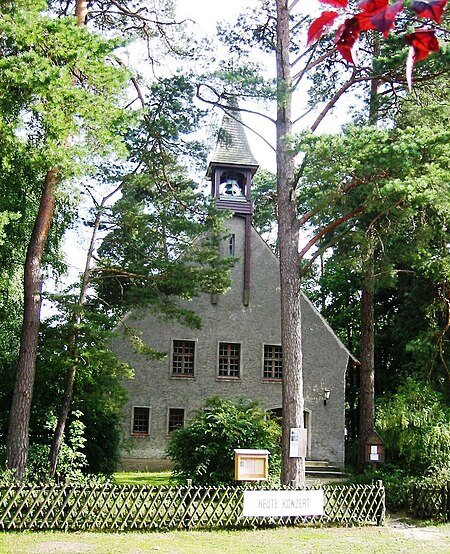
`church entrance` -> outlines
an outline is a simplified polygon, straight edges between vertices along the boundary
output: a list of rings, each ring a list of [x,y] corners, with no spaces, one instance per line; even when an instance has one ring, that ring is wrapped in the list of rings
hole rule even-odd
[[[307,431],[307,453],[306,455],[307,459],[310,459],[311,449],[311,413],[308,409],[303,412],[304,418],[304,427]],[[274,408],[267,411],[269,417],[277,421],[281,427],[282,417],[282,407],[277,407],[279,408]]]

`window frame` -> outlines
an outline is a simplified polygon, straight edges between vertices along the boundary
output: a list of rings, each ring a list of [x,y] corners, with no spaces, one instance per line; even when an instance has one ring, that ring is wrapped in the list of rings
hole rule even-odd
[[[222,380],[229,380],[234,381],[241,380],[242,374],[242,342],[223,341],[219,341],[217,348],[217,379]],[[238,364],[237,375],[231,375],[231,372],[236,370],[230,369],[230,363],[233,358],[230,352],[230,346],[238,346]],[[228,352],[226,357],[221,354],[221,345],[226,345],[228,346],[227,350]],[[221,369],[221,361],[225,358],[227,361],[227,369],[225,370]],[[226,374],[221,374],[221,371],[226,371]]]
[[[227,257],[230,257],[235,258],[236,250],[236,235],[233,233],[228,236],[227,243]]]
[[[171,378],[180,379],[195,379],[196,369],[197,339],[183,339],[175,338],[171,340],[171,346],[170,365],[169,369]],[[192,362],[192,371],[188,372],[184,371],[179,373],[174,371],[174,365],[175,349],[176,343],[192,343],[193,347]],[[182,369],[184,368],[186,355],[183,350],[182,354],[176,354],[181,356]]]
[[[281,344],[263,343],[262,348],[262,378],[264,382],[282,382],[283,368],[283,357],[282,348]],[[275,365],[280,358],[275,357],[275,349],[279,349],[281,353],[281,364],[280,377],[276,376],[276,370]],[[266,375],[266,361],[271,362],[271,375]],[[271,357],[266,356],[266,348],[271,348],[273,349]]]
[[[172,407],[172,406],[167,408],[167,435],[171,435],[171,433],[175,430],[179,428],[183,428],[185,427],[186,417],[186,409],[183,407]],[[181,411],[182,411],[182,425],[180,426],[175,427],[171,429],[171,411],[176,411],[174,410]]]
[[[131,435],[134,437],[150,437],[151,415],[151,406],[134,405],[132,406],[131,421]],[[135,430],[136,410],[147,410],[147,431],[141,431]]]

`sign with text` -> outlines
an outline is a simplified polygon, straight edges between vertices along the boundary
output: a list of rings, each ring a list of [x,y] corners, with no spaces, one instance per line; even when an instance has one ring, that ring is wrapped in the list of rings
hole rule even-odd
[[[289,457],[300,457],[305,458],[307,449],[307,430],[298,428],[290,428],[290,440]]]
[[[318,516],[323,515],[324,511],[324,499],[323,490],[279,490],[275,491],[265,490],[259,491],[244,491],[244,498],[243,517],[277,517]]]

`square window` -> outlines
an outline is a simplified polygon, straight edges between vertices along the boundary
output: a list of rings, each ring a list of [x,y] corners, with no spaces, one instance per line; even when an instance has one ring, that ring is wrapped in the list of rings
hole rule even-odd
[[[219,377],[240,378],[240,359],[241,345],[238,343],[219,343],[219,349],[218,372]]]
[[[282,380],[282,347],[278,345],[264,345],[263,372],[263,379]]]
[[[149,436],[150,411],[150,407],[134,407],[133,410],[132,435],[139,436]]]
[[[169,408],[168,421],[168,432],[169,434],[176,429],[184,427],[185,411],[183,408]]]
[[[172,359],[172,375],[193,377],[194,373],[195,349],[195,341],[181,340],[173,340]]]

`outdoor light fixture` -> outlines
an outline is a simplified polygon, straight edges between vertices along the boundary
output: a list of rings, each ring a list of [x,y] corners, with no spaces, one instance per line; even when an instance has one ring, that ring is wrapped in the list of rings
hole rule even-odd
[[[327,401],[330,397],[330,395],[331,391],[328,389],[324,389],[323,392],[324,407],[327,403]]]

